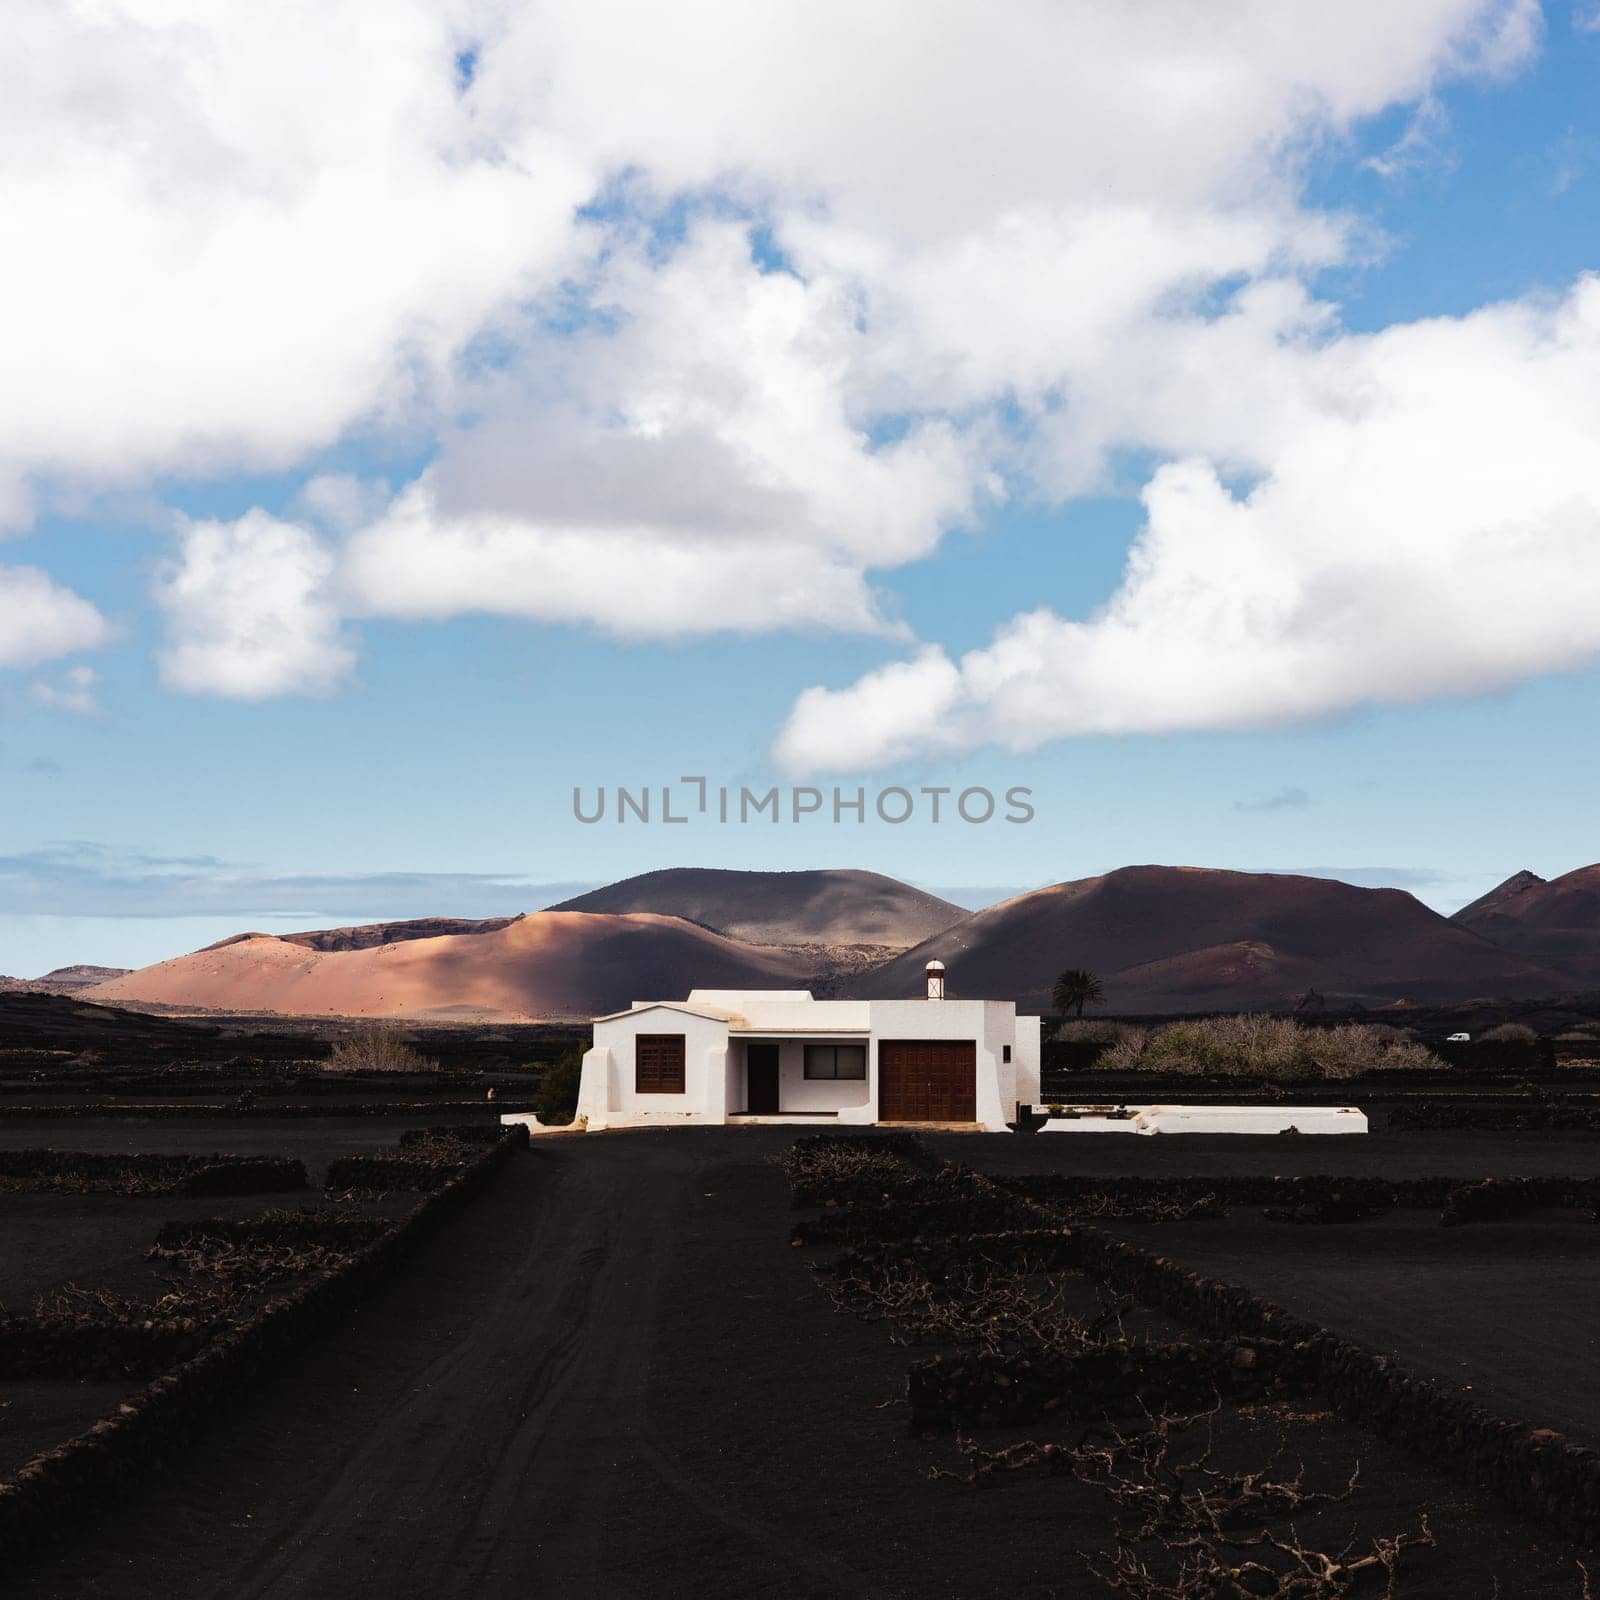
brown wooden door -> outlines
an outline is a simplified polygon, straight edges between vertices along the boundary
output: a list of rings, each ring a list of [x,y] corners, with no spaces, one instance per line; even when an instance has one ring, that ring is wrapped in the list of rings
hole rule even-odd
[[[976,1049],[974,1041],[917,1041],[882,1041],[879,1046],[879,1119],[886,1121],[932,1121],[971,1122],[976,1120]]]
[[[746,1109],[753,1114],[777,1114],[779,1110],[779,1046],[775,1043],[752,1043],[747,1044],[747,1090]]]

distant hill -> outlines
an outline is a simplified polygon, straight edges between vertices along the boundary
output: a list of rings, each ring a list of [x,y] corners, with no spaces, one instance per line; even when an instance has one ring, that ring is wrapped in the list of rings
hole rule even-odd
[[[132,969],[82,964],[76,964],[58,968],[36,979],[29,980],[0,976],[0,992],[69,995],[122,975]]]
[[[754,945],[871,945],[905,950],[967,917],[964,909],[890,877],[860,869],[769,872],[678,867],[632,877],[563,902],[554,910],[611,913],[649,912],[679,917]]]
[[[1547,881],[1528,871],[1518,872],[1484,896],[1455,913],[1451,920],[1505,950],[1558,970],[1577,985],[1600,985],[1600,865],[1595,863]]]
[[[471,935],[498,931],[517,919],[510,916],[479,920],[444,917],[429,917],[416,919],[274,935],[251,932],[232,935],[205,948],[219,949],[244,940],[272,937],[311,949],[331,952],[370,948],[408,940],[458,934]]]
[[[1393,1000],[1437,1001],[1480,994],[1526,995],[1560,990],[1562,977],[1449,921],[1401,890],[1363,888],[1313,877],[1142,865],[1030,892],[981,911],[857,979],[853,992],[872,997],[921,993],[924,963],[936,958],[947,964],[950,995],[1015,998],[1028,1011],[1050,1010],[1049,992],[1060,969],[1088,967],[1105,983],[1107,1009],[1122,1013],[1289,1006],[1310,987],[1328,997],[1377,1006]]]
[[[145,968],[83,992],[83,998],[97,1002],[284,1014],[495,1020],[583,1018],[627,1006],[634,998],[683,997],[694,987],[792,987],[804,980],[798,961],[784,953],[740,944],[682,920],[654,915],[593,915],[546,911],[517,918],[492,931],[405,938],[358,948],[326,950],[266,935],[249,935]]]

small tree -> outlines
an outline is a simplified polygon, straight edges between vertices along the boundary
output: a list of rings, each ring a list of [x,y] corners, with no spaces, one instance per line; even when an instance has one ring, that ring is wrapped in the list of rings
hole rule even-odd
[[[1100,981],[1091,973],[1083,969],[1067,969],[1057,978],[1052,991],[1052,1002],[1057,1012],[1074,1011],[1076,1016],[1081,1018],[1086,1005],[1098,1005],[1104,1001],[1104,988]]]
[[[534,1111],[540,1122],[547,1126],[571,1125],[576,1113],[582,1070],[582,1052],[570,1049],[556,1061],[545,1067],[534,1101]]]
[[[1485,1042],[1536,1042],[1540,1036],[1535,1029],[1524,1024],[1509,1022],[1493,1028],[1482,1034],[1481,1039]]]

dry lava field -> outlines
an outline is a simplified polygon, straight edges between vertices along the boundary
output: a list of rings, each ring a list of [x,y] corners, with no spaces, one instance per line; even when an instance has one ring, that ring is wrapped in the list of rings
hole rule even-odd
[[[1367,1138],[1182,1138],[725,1129],[503,1139],[494,1113],[517,1100],[515,1075],[459,1066],[417,1082],[345,1083],[291,1061],[119,1067],[112,1049],[93,1062],[35,1061],[0,1072],[0,1591],[24,1597],[687,1596],[1133,1596],[1157,1600],[1380,1595],[1581,1599],[1600,1536],[1599,1149],[1585,1113],[1496,1132],[1506,1096],[1390,1107]]]

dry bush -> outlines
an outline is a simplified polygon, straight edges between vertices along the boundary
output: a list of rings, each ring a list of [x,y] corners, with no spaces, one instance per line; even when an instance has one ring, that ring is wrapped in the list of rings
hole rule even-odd
[[[190,1321],[218,1325],[243,1319],[239,1294],[229,1284],[174,1284],[152,1301],[140,1301],[121,1296],[109,1290],[67,1284],[36,1296],[32,1314],[37,1318],[54,1321],[136,1325],[153,1322]]]
[[[1264,1014],[1241,1014],[1174,1023],[1155,1030],[1139,1045],[1128,1039],[1113,1046],[1100,1061],[1104,1069],[1211,1076],[1244,1075],[1290,1080],[1344,1079],[1373,1070],[1412,1070],[1442,1067],[1443,1063],[1426,1048],[1396,1036],[1393,1030],[1369,1025],[1345,1025],[1329,1029],[1307,1027],[1290,1019]]]
[[[1109,1566],[1085,1565],[1114,1591],[1136,1600],[1301,1600],[1339,1600],[1360,1590],[1370,1591],[1373,1580],[1384,1579],[1383,1600],[1396,1600],[1399,1557],[1407,1550],[1436,1544],[1425,1516],[1417,1533],[1376,1539],[1364,1553],[1356,1555],[1354,1539],[1335,1555],[1305,1547],[1292,1531],[1286,1540],[1264,1530],[1249,1539],[1224,1540],[1200,1536],[1182,1546],[1166,1545],[1166,1553],[1182,1555],[1177,1571],[1166,1577],[1150,1571],[1146,1555],[1123,1543]],[[1244,1551],[1259,1551],[1260,1559],[1240,1554]]]
[[[1536,1042],[1540,1036],[1536,1030],[1524,1024],[1516,1023],[1505,1023],[1491,1029],[1479,1036],[1483,1042]]]
[[[797,1143],[784,1152],[771,1158],[795,1183],[805,1182],[819,1192],[832,1184],[893,1183],[906,1175],[908,1165],[901,1157],[884,1150],[870,1149],[863,1145],[840,1142],[804,1146]]]
[[[328,1071],[345,1072],[406,1073],[438,1071],[438,1061],[424,1057],[413,1048],[402,1032],[392,1027],[375,1025],[358,1029],[338,1039],[326,1062]]]
[[[1286,1455],[1283,1437],[1265,1466],[1249,1472],[1219,1470],[1211,1465],[1214,1448],[1213,1426],[1222,1406],[1220,1401],[1210,1411],[1193,1415],[1145,1412],[1142,1424],[1129,1430],[1106,1422],[1090,1425],[1075,1446],[1026,1441],[997,1450],[985,1450],[969,1440],[956,1440],[968,1470],[960,1473],[936,1469],[932,1475],[974,1484],[990,1483],[998,1473],[1041,1467],[1050,1475],[1069,1475],[1104,1489],[1117,1507],[1119,1539],[1130,1541],[1183,1539],[1197,1534],[1224,1537],[1228,1532],[1294,1516],[1312,1507],[1348,1501],[1360,1484],[1359,1462],[1338,1491],[1320,1491],[1307,1488],[1305,1464],[1297,1464],[1291,1477],[1278,1464]],[[1193,1445],[1180,1443],[1195,1435]]]
[[[1051,1277],[1035,1288],[1022,1272],[995,1272],[977,1265],[949,1272],[939,1281],[907,1261],[828,1276],[824,1284],[836,1307],[867,1321],[887,1321],[891,1341],[903,1345],[930,1339],[946,1340],[958,1348],[999,1355],[1022,1348],[1079,1351],[1123,1341],[1122,1315],[1134,1304],[1129,1298],[1110,1298],[1097,1290],[1097,1307],[1086,1315],[1067,1308],[1063,1281]]]
[[[202,1294],[209,1287],[225,1296],[250,1293],[308,1274],[330,1272],[346,1266],[352,1258],[352,1251],[318,1243],[270,1244],[258,1242],[240,1243],[209,1239],[178,1246],[155,1246],[149,1253],[149,1258],[164,1261],[188,1273]]]
[[[1137,1025],[1106,1020],[1082,1019],[1073,1018],[1062,1021],[1051,1036],[1054,1042],[1069,1043],[1101,1043],[1114,1044],[1126,1041],[1141,1044],[1149,1031]]]

